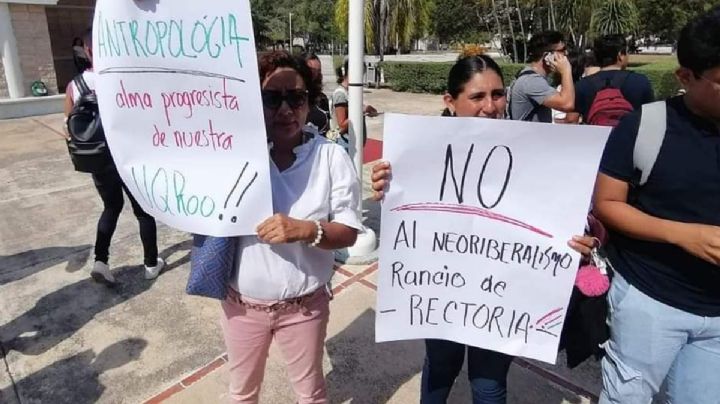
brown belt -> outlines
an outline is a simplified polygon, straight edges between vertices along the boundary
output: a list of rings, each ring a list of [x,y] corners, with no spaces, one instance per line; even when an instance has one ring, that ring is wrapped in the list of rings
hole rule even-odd
[[[280,311],[290,311],[288,310],[298,311],[302,308],[307,309],[306,303],[319,293],[326,293],[326,287],[321,287],[312,293],[294,298],[287,299],[271,304],[265,304],[251,303],[243,300],[241,295],[233,289],[229,287],[228,296],[228,300],[234,303],[242,306],[248,309],[270,313]]]

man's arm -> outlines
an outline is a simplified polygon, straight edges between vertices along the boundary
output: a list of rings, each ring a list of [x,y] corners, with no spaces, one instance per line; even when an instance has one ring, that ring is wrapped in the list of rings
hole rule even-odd
[[[682,223],[657,218],[643,212],[627,203],[629,187],[628,183],[599,172],[597,176],[594,197],[594,211],[596,215],[606,226],[633,238],[649,241],[675,244],[675,239],[678,233],[682,231]]]
[[[672,244],[682,248],[687,252],[712,264],[720,266],[720,227],[701,224],[679,222],[658,218],[645,213],[627,203],[629,184],[601,173],[597,176],[594,201],[594,211],[597,217],[608,227],[635,239]]]
[[[563,55],[556,55],[555,68],[561,75],[561,90],[555,94],[546,98],[542,103],[545,106],[563,112],[573,112],[575,108],[575,89],[572,74],[572,68],[567,58]]]

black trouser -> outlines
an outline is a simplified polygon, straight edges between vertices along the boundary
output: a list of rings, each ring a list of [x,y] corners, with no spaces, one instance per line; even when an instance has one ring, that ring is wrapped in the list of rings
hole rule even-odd
[[[95,246],[95,260],[108,264],[109,248],[113,234],[116,228],[117,222],[124,205],[123,190],[130,200],[133,211],[139,223],[140,235],[144,251],[144,264],[151,267],[157,265],[157,232],[154,218],[142,210],[123,182],[114,166],[104,172],[92,175],[96,188],[104,204],[104,209],[98,222]]]
[[[463,365],[467,350],[468,364],[468,377],[472,390],[473,404],[506,404],[507,388],[507,375],[514,357],[498,352],[483,349],[445,340],[426,339],[426,357],[421,380],[421,404],[427,404],[446,403],[451,389]]]

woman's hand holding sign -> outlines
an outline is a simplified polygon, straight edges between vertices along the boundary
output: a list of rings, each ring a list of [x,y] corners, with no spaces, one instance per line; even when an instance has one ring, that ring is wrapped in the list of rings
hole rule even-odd
[[[282,214],[275,214],[260,224],[257,228],[258,238],[265,243],[274,244],[291,243],[300,241],[311,242],[315,239],[317,230],[315,224],[311,221],[294,219]]]

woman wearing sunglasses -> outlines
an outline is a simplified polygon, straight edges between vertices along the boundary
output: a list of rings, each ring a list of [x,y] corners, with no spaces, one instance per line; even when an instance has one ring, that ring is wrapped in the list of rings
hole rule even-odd
[[[322,366],[323,349],[329,313],[330,294],[327,286],[333,273],[334,256],[332,250],[353,245],[361,225],[356,212],[360,188],[352,163],[341,147],[310,131],[305,126],[311,100],[315,100],[320,90],[304,60],[282,51],[260,55],[259,66],[265,122],[268,138],[274,215],[257,226],[257,236],[240,236],[228,299],[222,303],[224,314],[222,321],[230,370],[230,396],[233,403],[257,403],[269,348],[274,339],[286,360],[288,373],[299,403],[326,403],[327,398]]]
[[[449,341],[427,339],[426,344],[426,356],[421,378],[421,404],[445,403],[452,387],[464,363],[466,352],[468,359],[468,378],[470,382],[474,404],[500,404],[506,402],[507,390],[507,375],[513,357],[505,354]],[[442,116],[452,116],[503,119],[506,106],[506,93],[501,69],[493,59],[484,55],[460,58],[451,69],[448,78],[448,88],[444,98],[446,108]],[[382,199],[384,190],[391,178],[391,167],[389,162],[381,162],[374,165],[372,176],[373,199],[378,200]],[[589,253],[594,241],[589,237],[575,237],[568,243],[572,248],[584,254]]]

